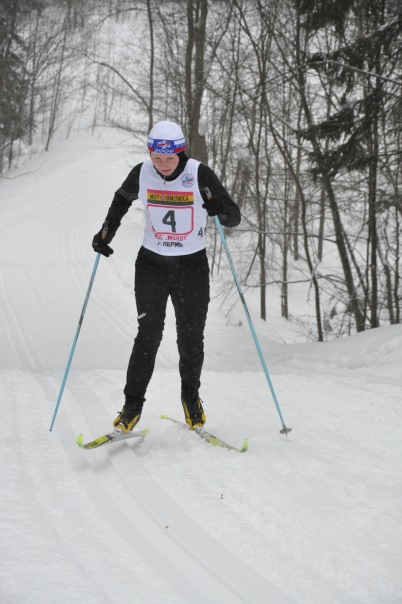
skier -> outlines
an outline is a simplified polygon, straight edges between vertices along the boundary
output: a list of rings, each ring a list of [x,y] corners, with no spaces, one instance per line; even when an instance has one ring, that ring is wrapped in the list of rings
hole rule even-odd
[[[135,263],[135,292],[138,320],[138,329],[128,366],[126,384],[124,389],[125,405],[112,424],[126,433],[133,429],[140,419],[148,384],[153,373],[156,356],[162,338],[167,300],[170,295],[175,310],[181,384],[181,399],[186,421],[190,428],[204,424],[206,419],[199,393],[201,372],[204,358],[204,332],[209,300],[209,271],[205,239],[207,216],[218,216],[224,227],[236,227],[241,221],[240,211],[215,174],[208,166],[185,155],[186,143],[181,127],[172,121],[160,121],[155,124],[148,136],[149,159],[135,166],[115,194],[102,228],[94,237],[92,244],[94,251],[108,257],[114,252],[109,245],[133,201],[139,199],[145,206],[146,223],[143,241]],[[205,188],[209,189],[212,195],[207,195]]]

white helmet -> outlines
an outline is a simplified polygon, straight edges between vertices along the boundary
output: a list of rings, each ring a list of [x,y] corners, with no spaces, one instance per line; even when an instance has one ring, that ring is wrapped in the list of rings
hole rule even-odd
[[[147,142],[149,151],[156,153],[173,154],[178,154],[186,149],[186,141],[182,129],[177,123],[165,120],[167,121],[160,121],[155,124],[148,136]]]

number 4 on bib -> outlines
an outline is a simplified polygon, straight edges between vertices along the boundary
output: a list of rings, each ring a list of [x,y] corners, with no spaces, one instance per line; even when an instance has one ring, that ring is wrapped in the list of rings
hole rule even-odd
[[[169,210],[162,220],[162,223],[171,227],[172,233],[176,233],[176,225],[175,214],[173,210]]]

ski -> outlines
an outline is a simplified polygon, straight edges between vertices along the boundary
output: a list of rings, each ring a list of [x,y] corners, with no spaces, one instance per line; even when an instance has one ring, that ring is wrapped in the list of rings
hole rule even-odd
[[[165,415],[160,415],[161,419],[165,419],[175,423],[187,429],[195,432],[198,436],[207,442],[215,446],[223,448],[228,450],[232,450],[240,452],[245,452],[248,448],[248,440],[245,438],[241,447],[236,447],[227,443],[224,441],[205,430],[205,428],[201,426],[196,427],[192,430],[186,423]]]
[[[93,449],[105,445],[117,442],[134,438],[144,438],[148,432],[148,430],[137,431],[125,433],[121,430],[116,429],[112,432],[99,437],[96,439],[85,444],[84,445],[82,432],[77,438],[76,443],[80,448],[89,449]]]

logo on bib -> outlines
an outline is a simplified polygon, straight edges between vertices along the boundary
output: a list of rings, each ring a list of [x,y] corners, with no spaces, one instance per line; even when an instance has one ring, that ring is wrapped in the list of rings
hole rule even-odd
[[[185,174],[184,174],[181,180],[182,186],[186,188],[189,188],[193,186],[194,182],[194,178],[192,174],[188,173],[187,173]]]

